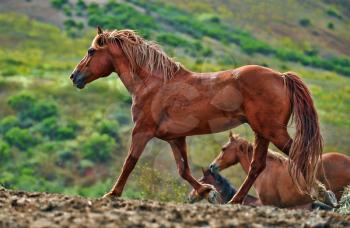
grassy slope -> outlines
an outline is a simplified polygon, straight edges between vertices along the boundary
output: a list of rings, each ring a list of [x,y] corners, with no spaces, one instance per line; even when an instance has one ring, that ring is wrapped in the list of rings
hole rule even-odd
[[[119,112],[128,115],[128,104],[120,101],[127,100],[125,89],[113,78],[100,80],[83,91],[78,92],[72,88],[67,78],[69,72],[79,60],[89,45],[92,35],[91,31],[86,32],[83,39],[69,39],[59,29],[54,26],[37,22],[15,14],[0,14],[1,29],[0,62],[2,75],[12,75],[0,78],[0,104],[1,108],[0,117],[14,113],[8,106],[7,99],[22,90],[32,92],[40,97],[54,99],[59,105],[61,114],[68,119],[73,116],[84,128],[76,140],[67,143],[83,142],[85,138],[95,130],[94,122],[104,118],[113,118],[114,113]],[[212,58],[219,58],[224,54],[231,56],[236,65],[251,64],[266,64],[276,69],[283,71],[290,69],[295,71],[303,77],[312,90],[320,116],[323,134],[326,142],[326,151],[338,151],[349,154],[350,150],[350,143],[348,139],[350,132],[349,108],[350,98],[350,92],[349,79],[332,72],[306,67],[299,64],[287,62],[259,54],[251,56],[244,53],[236,44],[224,45],[213,39],[205,38],[200,42],[215,49],[214,57],[205,58],[203,63],[197,63],[181,49],[166,46],[166,50],[190,68],[199,71],[214,70],[232,67],[226,64],[220,65],[213,63]],[[235,14],[220,14],[227,22],[231,20],[243,27],[252,31],[259,30],[254,35],[270,43],[282,46],[287,43],[298,48],[305,48],[298,41],[299,37],[290,35],[289,39],[285,39],[284,33],[269,27],[270,36],[265,35],[260,26],[266,22],[266,15],[261,17],[261,8],[255,7],[255,14],[249,15],[260,15],[255,21],[248,19],[252,23],[244,24],[245,20]],[[208,136],[191,137],[190,142],[191,159],[196,173],[199,166],[206,166],[218,152],[221,144],[226,141],[226,133]],[[151,154],[146,152],[140,164],[146,167],[150,166],[173,173],[176,177],[176,167],[168,153],[159,153],[164,150],[168,151],[169,147],[162,142],[156,141],[147,147]],[[108,188],[108,183],[92,185],[92,193],[82,192],[75,189],[65,189],[66,192],[93,195],[100,194]],[[317,40],[316,44],[326,48],[322,54],[329,53],[342,53],[350,44],[347,40],[343,42],[344,48],[339,49],[322,41]],[[204,3],[194,11],[196,0],[186,6],[182,1],[177,1],[179,6],[193,11],[208,12],[212,3]],[[124,141],[122,150],[124,155],[128,142],[129,124],[120,130]],[[234,130],[248,138],[252,139],[251,131],[248,126],[242,126]],[[243,177],[243,173],[234,167],[234,171],[227,172],[232,178],[237,186],[240,182],[236,176]],[[111,181],[117,168],[111,165],[109,172],[102,180]],[[145,188],[149,185],[134,176],[132,180]],[[169,31],[190,39],[194,38],[168,27]],[[281,17],[279,9],[272,12],[283,21],[290,22],[289,18]],[[143,179],[157,180],[159,173],[153,173],[151,177],[143,175]],[[294,21],[294,26],[301,32],[307,32],[314,29],[306,29],[301,27]],[[159,197],[159,193],[151,195],[153,185],[147,189],[147,195],[155,198]],[[344,34],[338,31],[336,23],[335,36],[340,39]],[[114,158],[120,167],[122,154],[120,154]],[[83,184],[86,178],[82,180],[73,182],[72,186]],[[243,11],[239,2],[235,2],[236,10]],[[320,3],[317,12],[322,11],[325,5]],[[305,6],[299,5],[300,11],[304,11]],[[48,191],[52,191],[58,186],[54,186]],[[16,187],[26,188],[25,184]],[[269,10],[278,9],[276,5]],[[313,19],[318,15],[310,14]],[[164,194],[164,200],[170,199]],[[69,172],[61,173],[69,176]],[[325,16],[322,20],[328,20]],[[347,22],[348,18],[342,19]],[[198,16],[197,12],[194,17]]]
[[[234,27],[240,27],[249,30],[256,36],[277,46],[294,45],[300,48],[306,45],[314,45],[320,47],[325,53],[330,52],[341,53],[345,55],[350,55],[350,19],[345,10],[345,3],[331,4],[320,1],[310,1],[294,0],[280,1],[276,0],[260,1],[250,0],[246,1],[232,0],[206,1],[196,0],[190,2],[182,0],[175,0],[175,5],[189,12],[198,14],[208,13],[212,13],[222,18],[229,24]],[[304,18],[310,19],[311,25],[305,28],[299,24],[299,20]],[[327,14],[330,9],[340,13],[342,17],[341,19]],[[330,21],[334,24],[334,29],[329,29],[327,26]]]

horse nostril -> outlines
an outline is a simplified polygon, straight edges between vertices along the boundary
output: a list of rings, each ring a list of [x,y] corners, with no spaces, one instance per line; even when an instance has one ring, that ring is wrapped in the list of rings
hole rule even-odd
[[[214,169],[214,165],[212,164],[210,164],[209,169],[212,170]]]
[[[70,76],[70,79],[73,79],[74,75],[73,72]]]
[[[209,165],[209,169],[212,173],[216,173],[218,171],[218,167],[214,164],[211,164]]]

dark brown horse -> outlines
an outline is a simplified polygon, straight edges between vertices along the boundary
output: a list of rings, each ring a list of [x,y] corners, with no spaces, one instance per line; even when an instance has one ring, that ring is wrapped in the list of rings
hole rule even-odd
[[[247,122],[255,133],[255,145],[253,158],[248,175],[238,192],[232,199],[232,203],[241,203],[257,177],[264,169],[266,165],[266,157],[269,141],[290,157],[290,165],[294,180],[306,192],[310,193],[315,183],[315,172],[322,150],[322,138],[320,134],[317,114],[309,91],[300,78],[293,73],[280,73],[271,69],[255,65],[251,65],[219,72],[209,73],[200,73],[192,72],[170,58],[155,43],[145,40],[132,30],[106,31],[98,28],[98,32],[87,54],[76,67],[71,76],[74,85],[81,89],[87,84],[101,77],[106,77],[115,71],[132,96],[132,117],[134,125],[131,136],[131,146],[120,175],[112,190],[105,196],[120,196],[128,178],[149,140],[155,137],[167,141],[172,149],[180,175],[200,194],[207,194],[212,190],[212,186],[204,185],[198,182],[191,174],[187,156],[186,140],[187,136],[221,132]],[[296,123],[296,134],[293,141],[289,135],[286,126],[292,114]],[[300,185],[298,176],[303,176],[306,181],[307,185]]]
[[[213,172],[208,168],[206,169],[202,169],[203,176],[199,180],[199,182],[213,185],[217,191],[218,196],[213,197],[208,199],[210,203],[217,204],[226,204],[233,196],[236,192],[236,190],[230,183],[227,179],[222,176],[217,172]],[[312,202],[304,205],[300,205],[289,207],[287,209],[302,209],[311,210],[315,209],[328,210],[332,210],[333,208],[329,206],[319,202]],[[243,202],[244,205],[248,205],[261,206],[263,205],[259,199],[251,195],[247,194]],[[188,202],[193,203],[197,202],[203,199],[203,197],[197,194],[197,193],[193,188],[188,195]],[[270,188],[266,189],[262,189],[261,191],[265,191],[267,195],[271,189]]]
[[[267,156],[267,164],[266,168],[255,181],[254,186],[258,197],[263,205],[272,205],[278,207],[288,208],[312,203],[314,201],[308,195],[300,193],[294,183],[288,171],[288,162],[287,158],[269,149]],[[350,157],[339,153],[328,153],[322,155],[323,169],[320,166],[317,173],[317,178],[332,191],[335,193],[337,199],[339,200],[346,186],[350,184]],[[253,155],[253,149],[254,145],[250,143],[246,140],[238,136],[232,136],[230,133],[230,140],[222,148],[221,152],[210,165],[211,172],[215,173],[220,170],[223,170],[240,162],[240,164],[245,172],[249,172],[249,168]],[[334,201],[327,204],[337,203],[332,199],[326,199],[322,201]],[[213,182],[207,179],[202,183],[210,184]],[[320,189],[320,191],[325,191],[325,189]]]
[[[216,190],[215,194],[219,195],[214,195],[208,198],[208,202],[215,204],[225,204],[229,202],[236,193],[236,189],[232,186],[228,180],[222,176],[217,172],[212,172],[209,168],[203,169],[202,167],[202,172],[203,176],[198,180],[200,183],[212,185]],[[247,205],[256,205],[254,206],[262,205],[259,200],[259,199],[251,195],[247,194],[242,204]],[[188,195],[188,203],[194,203],[202,200],[204,197],[199,195],[193,188]]]

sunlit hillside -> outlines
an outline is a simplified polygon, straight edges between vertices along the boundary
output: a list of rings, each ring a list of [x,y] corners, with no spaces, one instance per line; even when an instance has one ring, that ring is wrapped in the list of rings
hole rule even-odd
[[[69,79],[70,73],[86,52],[96,32],[95,27],[99,25],[106,29],[132,28],[136,30],[147,39],[156,40],[166,52],[191,70],[200,72],[227,69],[249,64],[257,64],[267,66],[283,72],[290,70],[297,72],[311,89],[320,118],[325,144],[325,152],[334,151],[350,154],[350,14],[349,6],[325,1],[223,1],[148,1],[136,0],[124,1],[60,0],[42,1],[0,0],[0,184],[8,188],[98,196],[109,190],[120,171],[129,143],[129,136],[132,125],[130,115],[131,99],[115,73],[108,78],[101,79],[81,91],[74,88]],[[166,201],[182,201],[190,186],[178,176],[169,145],[159,140],[154,140],[148,146],[134,173],[127,184],[125,196],[132,198],[154,198]],[[220,150],[222,144],[226,142],[228,132],[213,135],[189,137],[189,146],[192,168],[196,177],[200,176],[200,167],[206,167]],[[245,176],[238,166],[224,172],[237,187]],[[247,124],[232,130],[252,140],[252,132]]]

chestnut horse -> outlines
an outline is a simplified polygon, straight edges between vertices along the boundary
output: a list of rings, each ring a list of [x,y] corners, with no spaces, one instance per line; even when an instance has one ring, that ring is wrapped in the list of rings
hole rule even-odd
[[[267,156],[267,167],[260,175],[255,182],[254,185],[258,197],[263,205],[271,205],[279,207],[292,207],[307,204],[313,201],[308,195],[300,193],[294,183],[288,171],[288,162],[287,158],[269,149]],[[323,168],[319,167],[317,174],[318,179],[334,193],[338,201],[341,197],[345,187],[350,184],[350,157],[339,153],[328,153],[322,155]],[[248,172],[252,158],[254,145],[250,143],[246,140],[240,137],[230,135],[229,142],[223,146],[221,153],[214,159],[210,166],[210,170],[214,173],[227,168],[238,163],[240,163],[244,171]],[[328,202],[329,205],[336,204],[335,199],[326,199],[322,201],[334,201],[332,202]],[[212,182],[203,182],[207,184]],[[324,191],[322,188],[320,191]]]
[[[255,133],[255,145],[253,157],[247,177],[236,195],[232,199],[231,203],[241,203],[257,177],[264,169],[266,165],[266,157],[269,141],[289,156],[292,176],[298,185],[305,192],[310,193],[315,186],[315,171],[322,152],[322,138],[320,132],[317,114],[309,90],[299,77],[293,73],[282,73],[261,66],[251,65],[219,72],[209,73],[198,73],[192,72],[166,55],[159,46],[152,42],[144,39],[131,30],[107,31],[98,28],[98,33],[94,39],[86,55],[75,68],[70,77],[76,87],[82,89],[87,84],[101,77],[106,77],[115,71],[133,98],[131,110],[134,126],[131,136],[131,145],[120,175],[112,189],[104,196],[120,196],[130,175],[149,140],[156,137],[170,143],[179,173],[198,193],[206,195],[212,190],[212,186],[200,184],[191,174],[187,155],[186,140],[187,136],[221,132],[232,128],[244,123],[248,123]],[[293,141],[287,131],[287,124],[292,114],[296,124],[296,133]],[[307,185],[301,185],[299,176],[306,180]]]
[[[209,198],[209,202],[214,203],[224,204],[228,202],[236,192],[236,189],[231,185],[227,179],[222,176],[217,172],[213,172],[208,168],[206,169],[202,169],[203,176],[199,180],[199,182],[213,185],[218,192],[219,196],[214,199]],[[315,209],[326,210],[332,210],[333,208],[325,204],[318,202],[313,202],[307,204],[290,207],[287,209],[302,209],[311,210]],[[259,206],[263,205],[258,198],[247,194],[243,202],[244,205],[250,205]],[[196,193],[194,189],[188,194],[188,199],[189,203],[194,203],[204,199]],[[265,189],[264,191],[269,191],[269,189]]]

